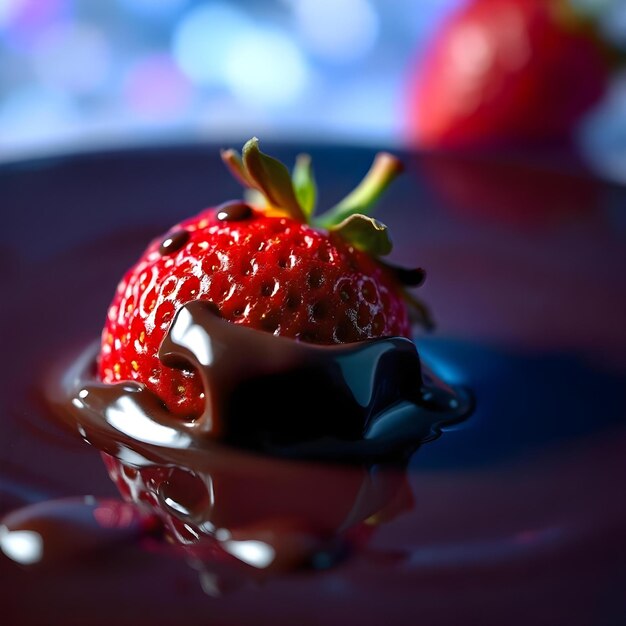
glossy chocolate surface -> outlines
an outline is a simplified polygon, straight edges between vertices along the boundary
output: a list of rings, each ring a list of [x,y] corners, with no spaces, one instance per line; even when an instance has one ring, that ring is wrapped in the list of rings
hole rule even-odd
[[[384,458],[403,459],[423,442],[435,438],[443,425],[453,423],[469,415],[473,401],[466,390],[453,390],[430,374],[424,376],[414,343],[404,338],[389,338],[336,346],[312,345],[233,324],[219,318],[208,301],[191,301],[176,313],[159,351],[159,358],[169,367],[194,370],[200,374],[206,399],[203,414],[185,420],[170,413],[153,393],[140,383],[124,382],[113,385],[99,383],[92,374],[96,358],[91,350],[74,364],[51,390],[51,405],[57,405],[61,419],[99,449],[114,454],[121,444],[132,449],[141,444],[155,447],[165,463],[172,452],[181,460],[181,451],[189,450],[190,459],[212,453],[219,443],[277,456],[371,463]]]
[[[220,205],[217,210],[217,219],[221,221],[243,221],[252,217],[253,211],[249,205],[240,201],[229,201]]]
[[[171,457],[165,466],[145,445],[140,454],[128,448],[120,466],[107,461],[110,474],[121,472],[129,490],[147,481],[147,504],[171,507],[164,523],[184,547],[167,542],[156,519],[121,501],[96,449],[62,427],[44,392],[96,338],[118,278],[153,237],[204,207],[238,195],[237,185],[223,175],[214,145],[79,156],[0,167],[0,189],[6,223],[0,235],[4,302],[0,312],[4,358],[0,380],[0,516],[0,567],[3,619],[16,624],[326,623],[363,624],[621,624],[626,613],[623,477],[626,471],[626,414],[622,397],[626,381],[626,254],[625,191],[553,165],[407,155],[407,174],[390,193],[379,214],[394,234],[394,264],[428,269],[422,296],[431,304],[438,323],[435,334],[415,338],[421,358],[444,381],[473,389],[476,413],[420,448],[404,466],[344,464],[273,458],[225,445],[195,472]],[[368,167],[373,152],[347,149],[312,149],[326,205],[341,197]],[[196,541],[201,524],[231,530],[216,543]],[[320,557],[303,569],[293,569],[310,553]],[[283,148],[277,155],[291,161],[297,149]]]
[[[182,248],[187,242],[190,236],[189,232],[185,230],[180,230],[169,235],[164,239],[159,248],[159,253],[164,256],[167,255],[172,254]]]

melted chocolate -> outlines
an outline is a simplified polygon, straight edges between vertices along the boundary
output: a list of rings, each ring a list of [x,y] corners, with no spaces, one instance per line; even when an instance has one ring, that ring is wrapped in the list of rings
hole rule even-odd
[[[62,413],[66,422],[102,452],[110,475],[123,495],[151,508],[163,520],[170,535],[181,545],[192,546],[203,563],[211,550],[266,571],[306,566],[327,567],[351,551],[356,537],[362,540],[367,519],[386,519],[411,505],[402,465],[421,442],[435,437],[441,424],[465,417],[471,406],[467,394],[450,389],[423,372],[414,343],[401,337],[334,346],[317,346],[273,335],[221,320],[210,302],[192,301],[179,309],[158,352],[166,366],[197,370],[203,384],[206,402],[203,414],[186,420],[172,414],[146,386],[131,381],[110,386],[93,380],[94,352],[87,352],[65,376]],[[356,462],[342,475],[319,464],[281,468],[276,457],[286,456]],[[264,463],[255,462],[251,471],[242,471],[252,457],[242,449],[269,454]],[[373,461],[392,458],[394,466],[383,471]],[[337,482],[333,490],[326,488],[329,480]]]
[[[189,231],[185,230],[180,230],[168,236],[161,244],[159,248],[159,253],[163,256],[171,254],[181,249],[188,241],[190,237]]]
[[[331,458],[338,461],[380,459],[412,451],[422,442],[434,437],[442,423],[460,420],[472,406],[466,392],[452,390],[430,376],[423,377],[419,358],[414,344],[405,338],[389,338],[335,346],[321,346],[298,342],[220,320],[210,303],[195,301],[185,304],[177,313],[160,348],[159,356],[168,367],[195,369],[202,379],[206,398],[205,411],[197,418],[184,420],[170,413],[153,393],[140,383],[128,382],[111,385],[96,382],[88,373],[92,356],[78,363],[69,379],[67,420],[97,447],[109,452],[111,442],[123,439],[131,447],[139,442],[165,450],[205,450],[220,442],[277,455],[316,458]],[[92,441],[95,433],[105,433],[105,441]]]
[[[216,213],[217,219],[221,221],[243,221],[252,217],[253,211],[249,205],[240,201],[231,201],[223,204],[218,207]]]
[[[468,408],[467,399],[442,386],[423,385],[418,355],[412,342],[396,338],[339,346],[314,346],[240,326],[219,319],[210,303],[199,301],[187,303],[176,315],[158,354],[167,366],[196,369],[203,380],[207,405],[200,418],[185,420],[170,414],[154,394],[140,383],[102,384],[92,380],[93,352],[87,352],[67,375],[63,386],[70,401],[61,414],[89,442],[102,450],[111,477],[123,494],[150,508],[163,520],[170,535],[181,545],[194,547],[194,554],[203,561],[216,551],[266,572],[304,566],[328,566],[349,553],[363,537],[363,524],[368,518],[385,519],[410,506],[411,499],[402,467],[407,452],[435,434],[435,428],[443,422],[461,417]],[[342,474],[319,464],[284,467],[270,455],[247,471],[253,457],[239,449],[244,447],[281,456],[331,457],[335,460],[361,460]],[[393,454],[397,461],[385,471],[370,461]],[[336,482],[332,490],[327,487],[329,480]]]

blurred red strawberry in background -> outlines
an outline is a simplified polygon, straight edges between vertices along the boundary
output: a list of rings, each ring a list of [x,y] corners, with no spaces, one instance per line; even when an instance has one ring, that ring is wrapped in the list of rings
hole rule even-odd
[[[560,141],[569,137],[578,120],[600,99],[606,87],[609,71],[608,53],[594,31],[591,21],[576,14],[566,0],[470,0],[446,21],[427,51],[409,93],[409,130],[413,140],[422,146],[452,148]]]

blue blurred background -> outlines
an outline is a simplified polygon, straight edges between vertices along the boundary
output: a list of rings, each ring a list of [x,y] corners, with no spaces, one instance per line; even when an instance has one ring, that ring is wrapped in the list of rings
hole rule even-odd
[[[201,0],[0,0],[0,160],[71,150],[142,143],[195,140],[238,141],[255,133],[264,138],[400,146],[407,143],[406,99],[408,86],[415,76],[429,41],[445,19],[466,0]],[[587,160],[609,177],[626,180],[626,74],[615,71],[603,100],[589,113],[577,132],[577,143]],[[606,38],[620,46],[626,42],[626,0],[575,0],[581,9],[595,15]]]

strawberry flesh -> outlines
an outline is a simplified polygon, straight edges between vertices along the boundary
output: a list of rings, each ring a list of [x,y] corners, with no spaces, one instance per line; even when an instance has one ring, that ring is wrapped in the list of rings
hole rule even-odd
[[[409,317],[401,287],[394,272],[334,234],[322,231],[289,217],[272,216],[242,203],[232,203],[205,211],[175,227],[165,236],[152,242],[136,265],[129,270],[120,283],[109,310],[102,336],[99,372],[102,381],[109,384],[129,379],[143,383],[160,397],[171,412],[188,417],[200,415],[204,406],[203,390],[196,372],[167,368],[157,357],[158,350],[176,311],[186,302],[199,299],[213,302],[223,319],[263,331],[311,343],[324,344],[346,343],[388,336],[411,336]]]

